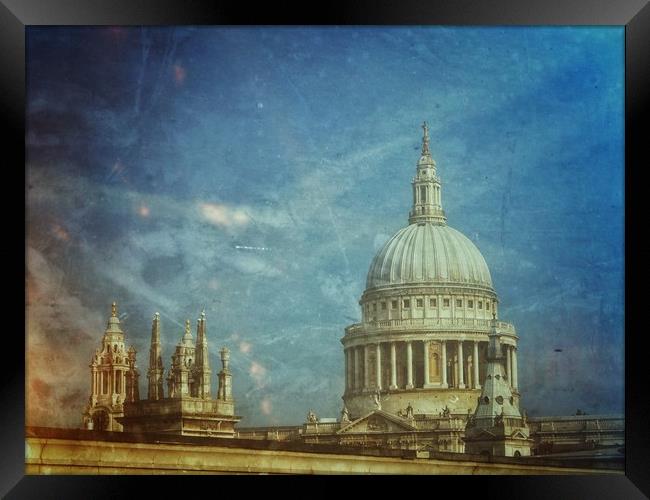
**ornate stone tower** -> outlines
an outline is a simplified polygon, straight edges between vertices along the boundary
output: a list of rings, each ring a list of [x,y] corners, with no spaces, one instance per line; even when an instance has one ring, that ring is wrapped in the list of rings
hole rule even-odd
[[[341,341],[344,347],[346,383],[343,398],[352,418],[362,416],[374,409],[373,397],[379,391],[383,410],[395,415],[412,403],[414,414],[437,415],[445,408],[453,415],[467,417],[468,410],[473,410],[486,376],[486,355],[492,315],[498,313],[498,299],[487,264],[476,245],[461,233],[447,225],[447,218],[442,205],[441,184],[436,163],[431,156],[428,129],[425,122],[421,153],[412,182],[413,203],[408,218],[408,225],[395,233],[376,254],[369,268],[365,290],[360,299],[361,322],[347,327]],[[516,351],[518,339],[513,324],[497,321],[496,327],[501,335],[501,344],[507,359],[507,372],[515,398],[518,398]]]
[[[160,314],[156,312],[153,319],[152,324],[149,364],[148,377],[148,399],[154,401],[164,398],[163,387],[163,372],[162,351],[160,333]]]
[[[91,371],[91,394],[88,405],[83,415],[84,428],[98,430],[122,431],[122,426],[116,418],[123,416],[123,405],[125,401],[134,401],[139,399],[138,388],[138,372],[136,366],[136,351],[132,346],[127,351],[125,347],[124,336],[117,313],[117,305],[113,301],[111,314],[102,341],[101,348],[97,349],[90,365]]]
[[[172,365],[168,377],[168,393],[170,398],[188,396],[193,393],[195,382],[193,375],[193,364],[196,358],[196,351],[191,333],[190,319],[187,319],[185,326],[185,331],[181,341],[176,347],[174,354],[172,356]]]
[[[522,417],[518,407],[518,401],[514,398],[505,368],[503,364],[504,358],[501,347],[500,338],[496,325],[496,319],[493,319],[491,331],[488,336],[489,340],[487,356],[487,375],[475,410],[468,420],[465,432],[465,453],[505,456],[529,456],[533,440],[529,439],[530,434],[526,419]]]

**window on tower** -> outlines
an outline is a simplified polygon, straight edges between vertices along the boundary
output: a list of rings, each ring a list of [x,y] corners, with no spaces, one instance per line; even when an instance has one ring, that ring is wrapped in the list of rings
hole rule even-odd
[[[403,303],[403,307],[406,308],[410,308],[410,299],[404,299]]]
[[[478,309],[482,309],[483,303],[482,301],[478,301]]]
[[[430,307],[437,307],[437,299],[435,298],[430,298]]]
[[[423,299],[418,298],[417,300],[416,298],[416,306],[419,307],[423,307]]]
[[[473,300],[468,300],[468,308],[473,308]]]
[[[456,299],[456,307],[462,307],[462,299]]]
[[[445,298],[444,300],[443,298],[443,306],[445,307],[449,307],[450,305],[450,300],[449,298]]]
[[[421,201],[422,203],[426,203],[426,186],[420,186],[420,195]]]
[[[393,309],[397,309],[398,307],[398,302],[397,300],[393,300],[391,303],[391,308]]]
[[[387,305],[386,302],[381,302],[381,310],[385,310],[387,309]]]

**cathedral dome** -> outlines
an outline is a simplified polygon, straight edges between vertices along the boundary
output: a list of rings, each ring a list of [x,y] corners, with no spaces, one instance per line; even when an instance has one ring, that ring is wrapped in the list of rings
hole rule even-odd
[[[366,282],[367,289],[401,284],[452,284],[475,285],[492,288],[491,276],[485,260],[478,249],[468,238],[458,231],[446,225],[429,222],[412,223],[399,231],[384,244],[371,263]]]

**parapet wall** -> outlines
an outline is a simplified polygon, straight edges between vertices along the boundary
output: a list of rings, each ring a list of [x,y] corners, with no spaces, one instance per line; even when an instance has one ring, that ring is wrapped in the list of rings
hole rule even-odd
[[[26,428],[26,474],[247,474],[268,473],[287,474],[571,474],[623,474],[623,470],[613,470],[532,463],[522,463],[521,459],[473,456],[464,454],[427,454],[404,450],[358,450],[329,445],[320,446],[297,443],[159,435],[44,428]]]

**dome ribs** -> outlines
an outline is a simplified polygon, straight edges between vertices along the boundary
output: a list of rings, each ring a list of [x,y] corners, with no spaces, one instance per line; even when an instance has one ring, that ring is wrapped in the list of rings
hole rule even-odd
[[[368,273],[366,285],[367,289],[384,286],[408,284],[431,283],[449,284],[453,283],[482,285],[492,288],[491,276],[485,260],[474,243],[460,232],[448,226],[429,223],[413,224],[401,229],[383,245],[373,260]]]

